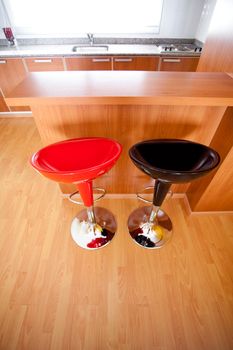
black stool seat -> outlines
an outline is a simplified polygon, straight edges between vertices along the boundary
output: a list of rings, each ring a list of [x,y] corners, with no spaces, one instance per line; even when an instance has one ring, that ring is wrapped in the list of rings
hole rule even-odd
[[[182,183],[189,182],[205,175],[215,168],[216,168],[220,161],[220,158],[217,152],[209,147],[195,142],[177,139],[155,139],[153,140],[146,140],[138,143],[132,146],[129,151],[130,157],[135,165],[142,171],[151,177],[155,179],[153,199],[151,208],[145,207],[141,207],[133,211],[128,218],[128,225],[129,233],[136,243],[146,248],[151,249],[159,248],[165,245],[171,239],[172,233],[172,223],[169,216],[160,208],[172,183]]]
[[[173,139],[157,139],[153,140],[148,140],[140,142],[131,147],[129,154],[135,165],[141,170],[153,178],[172,183],[182,183],[191,181],[206,174],[213,169],[219,164],[220,158],[217,152],[209,147],[198,143],[185,140]]]

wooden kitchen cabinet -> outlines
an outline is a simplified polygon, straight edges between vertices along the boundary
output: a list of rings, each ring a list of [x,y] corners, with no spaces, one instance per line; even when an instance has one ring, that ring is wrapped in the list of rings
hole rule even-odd
[[[52,71],[63,71],[64,69],[63,59],[59,57],[60,58],[46,57],[35,57],[31,58],[25,58],[25,62],[28,70],[30,72]]]
[[[160,57],[150,56],[119,56],[113,58],[113,70],[130,70],[141,71],[139,70],[146,71],[154,71],[158,70],[159,61]]]
[[[162,56],[161,59],[160,67],[160,71],[182,71],[186,72],[190,71],[196,71],[197,65],[198,65],[199,57],[182,57],[166,56]]]
[[[5,95],[11,92],[16,85],[17,85],[26,77],[27,73],[22,60],[21,58],[3,58],[5,59],[0,59],[0,86],[4,95]]]
[[[0,87],[4,96],[8,94],[26,77],[28,72],[45,71],[57,71],[64,70],[63,59],[61,58],[35,58],[27,58],[23,59],[19,58],[8,58],[0,59]],[[27,111],[31,109],[26,106],[14,107],[10,106],[10,111]],[[9,109],[5,104],[3,99],[0,103],[0,110],[3,111],[9,110]]]
[[[9,109],[5,102],[4,98],[0,90],[0,112],[5,112],[9,111]]]
[[[144,57],[140,56],[119,56],[115,57],[103,56],[96,57],[84,57],[66,58],[66,62],[67,70],[133,70],[138,71],[136,70],[154,71],[158,69],[159,61],[159,57],[148,56]]]
[[[8,94],[26,77],[27,73],[25,67],[21,58],[3,58],[5,59],[0,59],[0,87],[2,92],[4,96]],[[27,107],[22,106],[20,107],[15,107],[11,108],[12,112],[14,110],[24,110],[22,111],[31,110]],[[0,107],[1,111],[5,111],[9,110],[4,101],[2,101],[0,105],[2,105]]]
[[[66,58],[66,62],[67,70],[112,70],[112,57],[106,56],[95,56],[89,57],[85,56],[87,57],[72,57]]]

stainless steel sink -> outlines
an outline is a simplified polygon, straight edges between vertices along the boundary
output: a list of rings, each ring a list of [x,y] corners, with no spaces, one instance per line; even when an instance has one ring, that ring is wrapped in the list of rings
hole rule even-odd
[[[106,45],[77,45],[72,48],[73,53],[74,52],[103,52],[108,51],[108,46]]]

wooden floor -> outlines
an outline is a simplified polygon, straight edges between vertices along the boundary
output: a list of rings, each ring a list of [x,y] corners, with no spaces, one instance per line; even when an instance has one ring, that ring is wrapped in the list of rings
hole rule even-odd
[[[183,199],[173,198],[166,200],[164,207],[173,219],[174,235],[172,242],[159,251],[148,251],[136,245],[128,235],[126,224],[129,213],[139,205],[135,199],[105,199],[99,204],[115,212],[119,228],[116,236],[111,244],[101,250],[90,252],[77,247],[70,236],[70,223],[78,208],[73,204],[62,198],[57,185],[35,173],[28,163],[29,156],[41,146],[40,140],[32,118],[16,118],[14,119],[0,119],[0,216],[1,223],[0,240],[0,350],[24,349],[29,350],[66,349],[103,350],[108,349],[131,350],[171,350],[175,349],[206,350],[233,350],[233,216],[229,214],[204,214],[188,216]]]

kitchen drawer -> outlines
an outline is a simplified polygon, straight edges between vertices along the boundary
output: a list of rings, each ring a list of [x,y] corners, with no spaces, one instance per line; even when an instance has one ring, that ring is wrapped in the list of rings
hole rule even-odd
[[[198,65],[199,57],[182,57],[162,56],[161,58],[160,71],[196,71],[197,65]]]
[[[118,57],[114,57],[113,60],[113,69],[116,70],[132,70],[139,71],[137,70],[148,71],[156,71],[158,68],[159,61],[160,57],[154,57],[148,56],[144,57],[140,56],[120,56]]]
[[[94,57],[82,57],[70,58],[66,58],[66,62],[67,70],[112,70],[112,58],[107,56],[96,56]]]
[[[33,58],[25,58],[25,60],[28,71],[32,72],[49,71],[60,71],[64,70],[64,66],[62,58],[57,58],[49,57],[47,58],[35,57]]]

